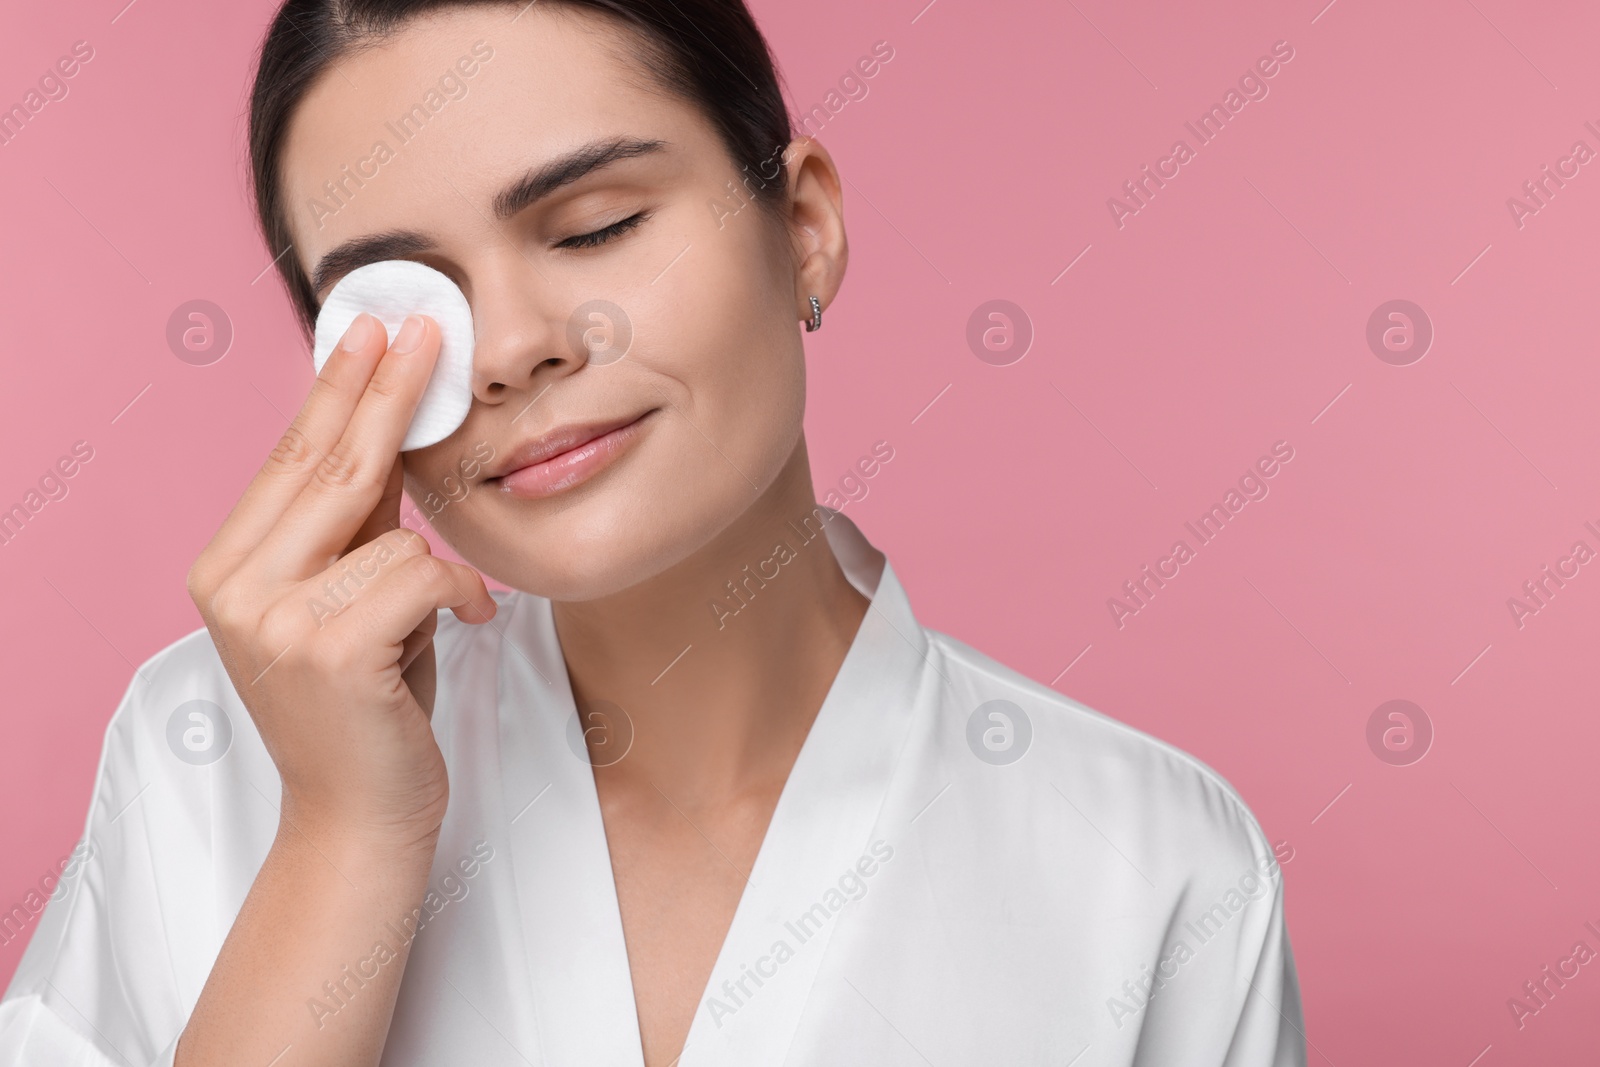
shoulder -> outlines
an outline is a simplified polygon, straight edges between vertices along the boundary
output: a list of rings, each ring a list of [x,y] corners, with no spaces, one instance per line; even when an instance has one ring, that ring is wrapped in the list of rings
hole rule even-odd
[[[185,634],[150,656],[135,669],[106,728],[107,747],[115,746],[125,751],[141,751],[145,746],[137,743],[159,735],[169,717],[182,705],[193,701],[226,702],[233,693],[233,687],[208,631],[203,626]]]
[[[1235,878],[1252,869],[1274,881],[1279,876],[1273,848],[1243,796],[1219,773],[1196,757],[1028,677],[948,635],[928,629],[929,639],[951,684],[938,684],[948,708],[944,719],[962,730],[963,754],[986,763],[984,729],[1001,731],[993,736],[1027,748],[1013,762],[1035,792],[1056,793],[1101,835],[1134,858],[1153,877],[1156,868],[1183,881]]]

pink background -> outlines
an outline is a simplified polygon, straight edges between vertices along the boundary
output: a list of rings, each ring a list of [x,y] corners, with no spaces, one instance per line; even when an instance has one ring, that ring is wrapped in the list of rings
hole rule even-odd
[[[810,349],[809,435],[820,494],[883,438],[897,453],[846,509],[893,559],[924,622],[1203,758],[1237,785],[1274,841],[1289,842],[1287,905],[1315,1064],[1561,1064],[1591,1061],[1600,1027],[1600,964],[1590,965],[1519,1031],[1505,1002],[1600,923],[1596,694],[1600,564],[1589,564],[1519,629],[1506,600],[1600,523],[1600,373],[1594,329],[1600,162],[1590,163],[1519,229],[1506,202],[1600,124],[1599,13],[1592,4],[1506,1],[1175,4],[757,0],[797,112],[811,108],[880,39],[896,54],[820,132],[847,177],[851,277]],[[96,56],[0,155],[0,313],[7,356],[0,410],[0,509],[12,505],[80,438],[95,456],[0,554],[0,639],[9,684],[0,757],[0,907],[9,907],[78,840],[103,729],[136,664],[200,624],[183,577],[309,388],[311,369],[249,217],[243,146],[248,67],[270,3],[11,4],[0,43],[0,103],[11,103],[80,38]],[[1269,487],[1119,630],[1106,604],[1279,439],[1295,450]],[[1106,202],[1175,140],[1279,39],[1295,57],[1120,230]],[[236,333],[226,358],[200,368],[175,359],[164,337],[169,314],[197,297],[224,307]],[[1007,367],[981,362],[965,342],[969,315],[991,298],[1020,304],[1036,332],[1031,351]],[[1402,367],[1379,360],[1364,337],[1373,309],[1400,297],[1423,307],[1437,334],[1424,359]],[[1391,698],[1417,702],[1437,732],[1426,759],[1393,767],[1368,748],[1367,718]],[[13,972],[21,941],[0,950],[0,979]]]

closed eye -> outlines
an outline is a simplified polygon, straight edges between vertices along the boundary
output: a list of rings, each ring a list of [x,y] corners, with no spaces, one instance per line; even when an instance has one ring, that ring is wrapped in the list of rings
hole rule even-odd
[[[556,248],[590,248],[600,245],[637,227],[650,217],[649,213],[639,212],[634,215],[596,231],[571,237],[557,243]]]

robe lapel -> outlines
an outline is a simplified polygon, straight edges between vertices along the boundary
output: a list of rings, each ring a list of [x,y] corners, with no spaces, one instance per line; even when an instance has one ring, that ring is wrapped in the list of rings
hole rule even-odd
[[[855,915],[849,901],[862,857],[871,855],[872,831],[894,775],[921,687],[939,681],[927,664],[928,642],[893,571],[850,520],[836,513],[825,529],[848,578],[872,602],[805,741],[780,798],[694,1020],[678,1067],[783,1063],[833,931]]]
[[[437,849],[424,906],[431,914],[426,926],[416,934],[382,1061],[384,1067],[406,1067],[459,1062],[534,1067],[541,1053],[533,1003],[510,835],[510,819],[499,764],[502,745],[497,662],[504,646],[496,634],[473,630],[460,635],[466,647],[443,665],[433,719],[434,731],[451,770],[450,802]],[[390,924],[397,941],[406,934],[406,924]],[[517,608],[504,613],[515,625]]]
[[[557,1067],[574,1063],[602,1067],[642,1067],[643,1057],[625,941],[601,812],[590,765],[569,744],[568,731],[577,717],[548,599],[521,595],[516,613],[507,625],[499,666],[501,769],[517,889],[543,1064]]]

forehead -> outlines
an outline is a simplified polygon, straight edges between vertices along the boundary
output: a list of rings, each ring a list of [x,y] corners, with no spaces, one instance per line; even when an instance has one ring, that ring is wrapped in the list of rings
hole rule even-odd
[[[638,43],[630,30],[607,17],[546,4],[526,8],[488,4],[437,12],[411,20],[395,34],[343,57],[322,72],[296,108],[285,135],[279,173],[288,223],[302,267],[347,237],[391,229],[420,227],[431,217],[442,223],[450,203],[487,225],[485,206],[507,176],[594,140],[626,134],[659,136],[683,144],[710,128],[689,104],[658,89],[637,57]]]

